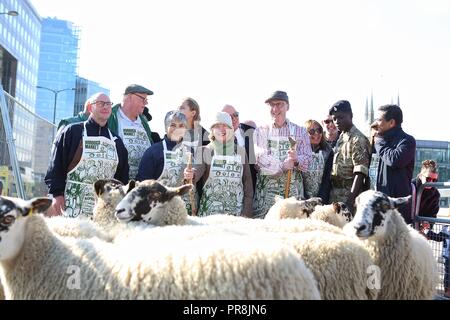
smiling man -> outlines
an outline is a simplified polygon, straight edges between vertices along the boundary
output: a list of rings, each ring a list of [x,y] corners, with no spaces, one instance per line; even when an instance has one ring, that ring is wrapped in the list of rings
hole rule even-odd
[[[334,156],[331,176],[332,188],[330,195],[330,202],[345,202],[350,209],[354,212],[354,202],[356,197],[363,191],[364,183],[364,179],[367,177],[370,160],[370,146],[369,141],[366,136],[355,127],[352,121],[353,116],[351,106],[349,102],[345,100],[340,100],[333,105],[329,111],[329,115],[332,116],[333,121],[337,128],[341,133],[336,145],[336,151]]]
[[[275,195],[284,195],[289,197],[293,196],[299,199],[304,199],[303,183],[300,171],[307,169],[312,157],[312,152],[308,134],[306,128],[300,126],[289,121],[286,116],[287,112],[290,108],[289,99],[287,93],[283,91],[276,91],[264,102],[269,106],[272,119],[270,124],[258,127],[255,131],[255,140],[256,144],[255,151],[257,158],[256,164],[258,169],[254,203],[255,217],[264,218],[266,214],[275,201]],[[289,137],[296,145],[292,147]]]
[[[112,109],[112,114],[108,121],[108,126],[111,131],[121,137],[128,151],[128,160],[130,169],[129,174],[129,179],[135,179],[138,172],[139,164],[143,154],[153,142],[152,135],[147,119],[144,114],[144,109],[148,102],[147,97],[154,94],[152,91],[140,85],[132,84],[125,89],[122,104],[115,105]]]

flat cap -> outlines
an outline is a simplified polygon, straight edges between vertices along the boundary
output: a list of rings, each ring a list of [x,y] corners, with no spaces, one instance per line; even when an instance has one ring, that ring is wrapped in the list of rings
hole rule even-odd
[[[337,112],[352,112],[351,106],[348,100],[340,100],[333,104],[329,111],[329,115],[332,115]]]
[[[288,103],[289,103],[289,99],[287,93],[283,91],[275,91],[270,97],[265,100],[265,103],[268,103],[273,100],[280,100],[285,101]]]
[[[125,95],[133,93],[141,93],[149,95],[153,95],[153,91],[150,90],[140,85],[136,84],[132,84],[128,86],[127,86],[125,90]]]

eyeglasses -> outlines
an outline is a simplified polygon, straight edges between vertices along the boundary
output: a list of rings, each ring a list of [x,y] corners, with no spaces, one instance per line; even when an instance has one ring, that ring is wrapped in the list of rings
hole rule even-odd
[[[239,116],[239,112],[236,112],[230,115],[230,116],[234,118],[238,118]]]
[[[279,101],[281,102],[269,102],[270,107],[281,108],[285,106],[287,104],[283,101]]]
[[[311,136],[315,134],[315,133],[320,134],[324,133],[323,132],[322,128],[318,127],[320,128],[315,128],[315,129],[313,128],[309,130],[308,131],[308,132]]]
[[[325,124],[329,124],[333,122],[333,120],[329,119],[327,119],[323,121]]]
[[[428,177],[426,177],[426,182],[437,182],[438,180],[439,179]]]
[[[111,102],[99,101],[95,101],[92,103],[94,103],[100,107],[104,107],[105,106],[110,107],[114,104]]]
[[[145,97],[143,97],[135,93],[131,93],[131,94],[136,96],[142,99],[142,102],[145,103],[143,104],[148,103],[148,99]]]

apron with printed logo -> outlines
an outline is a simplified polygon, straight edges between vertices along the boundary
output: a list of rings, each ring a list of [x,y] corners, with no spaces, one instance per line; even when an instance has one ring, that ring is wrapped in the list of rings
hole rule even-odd
[[[129,179],[135,179],[138,172],[139,165],[143,155],[146,150],[150,147],[151,143],[144,128],[142,127],[130,126],[122,124],[121,123],[123,142],[126,147],[128,152],[129,174]]]
[[[165,140],[163,140],[164,166],[163,171],[158,179],[163,185],[170,187],[178,187],[181,180],[179,175],[183,175],[183,170],[187,162],[188,152],[183,144],[174,151],[169,151]],[[187,210],[189,215],[193,214],[191,204],[190,193],[194,193],[194,201],[197,202],[196,191],[194,186],[189,193],[184,194],[181,198],[185,201]]]
[[[209,176],[203,188],[203,193],[200,201],[199,216],[205,216],[213,214],[227,214],[240,216],[242,210],[244,194],[242,179],[243,175],[243,163],[240,154],[228,155],[230,156],[216,155],[212,157]]]
[[[65,207],[64,216],[74,218],[82,214],[87,215],[92,215],[92,211],[95,201],[93,183],[99,179],[104,179],[113,178],[119,161],[117,152],[113,136],[109,130],[110,139],[102,136],[87,136],[87,131],[85,125],[82,139],[83,150],[81,158],[77,165],[68,173],[65,191]]]
[[[322,150],[317,153],[313,152],[312,155],[312,159],[309,165],[307,170],[300,173],[303,179],[303,183],[305,196],[307,198],[317,197],[321,184],[325,165],[324,158]]]
[[[258,175],[255,189],[254,210],[255,218],[264,218],[269,210],[275,202],[275,196],[277,195],[284,198],[285,192],[285,187],[287,180],[287,171],[278,176],[274,176],[264,175],[261,170]],[[269,153],[280,161],[283,162],[287,157],[288,150],[290,149],[290,143],[287,137],[273,137],[269,133],[268,144]],[[304,197],[302,176],[298,170],[294,169],[293,168],[291,177],[289,193],[289,197],[293,196],[298,199],[303,199]]]

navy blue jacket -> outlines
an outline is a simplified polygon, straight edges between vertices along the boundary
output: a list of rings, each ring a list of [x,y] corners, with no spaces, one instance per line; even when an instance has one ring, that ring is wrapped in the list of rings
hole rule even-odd
[[[377,183],[377,190],[384,193],[389,196],[394,197],[402,197],[412,195],[411,184],[414,166],[416,147],[416,142],[414,138],[403,131],[400,125],[385,132],[384,135],[375,139],[375,149],[380,159],[378,168]],[[402,215],[406,223],[411,223],[411,202],[399,208],[399,211]]]
[[[91,117],[87,121],[73,124],[65,127],[58,134],[55,140],[52,152],[52,157],[45,179],[47,185],[50,193],[55,197],[64,195],[66,181],[69,165],[73,160],[79,145],[82,139],[85,123],[88,136],[102,136],[110,139],[107,125],[100,127]],[[112,133],[112,136],[117,137],[115,141],[119,161],[114,178],[125,184],[128,183],[129,176],[128,153],[120,137]]]
[[[163,171],[164,167],[164,153],[163,142],[161,141],[150,146],[144,153],[141,159],[139,166],[138,173],[136,177],[136,181],[141,181],[149,179],[157,180],[161,175]],[[177,144],[176,142],[172,141],[165,135],[163,140],[166,141],[168,151],[172,151]]]

